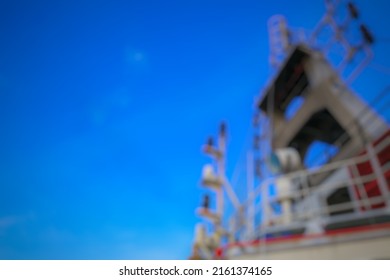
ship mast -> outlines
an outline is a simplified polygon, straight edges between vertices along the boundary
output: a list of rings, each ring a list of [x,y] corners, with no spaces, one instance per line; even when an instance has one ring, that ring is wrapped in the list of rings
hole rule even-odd
[[[307,34],[289,27],[285,18],[280,15],[272,17],[268,23],[270,47],[269,61],[275,72],[274,77],[255,102],[255,110],[253,118],[253,145],[247,156],[247,188],[248,196],[246,202],[240,202],[225,173],[227,136],[226,123],[221,123],[216,142],[211,136],[203,148],[203,152],[212,158],[212,163],[204,165],[201,183],[210,193],[204,195],[202,204],[196,213],[206,221],[197,225],[191,259],[201,259],[222,258],[221,248],[227,248],[231,244],[253,244],[263,243],[262,248],[265,252],[267,234],[282,234],[300,231],[310,234],[324,233],[324,220],[323,213],[296,213],[304,210],[306,206],[299,207],[298,203],[305,205],[312,202],[316,188],[327,181],[332,181],[341,170],[350,170],[354,172],[352,178],[347,177],[342,180],[358,181],[362,175],[358,165],[339,166],[337,162],[345,160],[364,150],[369,154],[377,180],[377,187],[386,200],[390,192],[387,187],[388,182],[380,170],[384,167],[378,158],[378,149],[372,142],[388,130],[388,125],[358,98],[348,87],[371,61],[373,57],[372,46],[374,39],[367,27],[362,21],[358,10],[352,2],[334,1],[327,0],[325,13],[311,34]],[[327,200],[317,207],[339,209],[341,204],[352,203],[357,214],[360,210],[359,205],[370,199],[363,185],[356,186],[352,183],[345,189],[352,201],[343,201],[338,194],[339,190],[329,189],[321,192],[328,194]],[[304,162],[310,147],[314,141],[321,141],[337,148],[337,152],[327,153],[325,163],[331,165],[312,173]],[[326,56],[333,51],[335,45],[341,46],[341,59],[332,66]],[[224,218],[227,201],[233,204],[235,212],[227,223]],[[297,99],[301,102],[293,114],[289,116],[289,108]],[[351,31],[355,27],[360,33],[360,40],[351,37]],[[347,10],[346,15],[341,20],[338,14],[341,9]],[[324,39],[322,33],[326,29],[331,30],[331,35]],[[272,188],[277,190],[273,198],[268,198]],[[337,215],[346,211],[336,210]],[[358,196],[354,193],[358,187]]]
[[[216,143],[214,143],[213,136],[209,138],[206,144],[202,147],[202,151],[212,159],[212,163],[204,166],[202,174],[201,185],[214,194],[214,196],[207,194],[203,195],[203,201],[201,207],[197,209],[197,214],[203,218],[211,225],[211,231],[207,232],[206,223],[201,223],[196,226],[195,240],[193,246],[193,252],[190,258],[194,259],[201,258],[213,258],[217,254],[216,250],[221,247],[225,239],[231,239],[227,229],[223,223],[225,194],[238,212],[241,207],[241,204],[228,179],[225,173],[227,134],[227,128],[225,123],[221,123]],[[212,198],[215,197],[215,209],[212,209]]]

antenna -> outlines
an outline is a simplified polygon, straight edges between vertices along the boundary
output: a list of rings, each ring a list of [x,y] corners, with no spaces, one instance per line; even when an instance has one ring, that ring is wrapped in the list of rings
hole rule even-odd
[[[367,26],[362,22],[360,13],[357,7],[352,1],[333,0],[325,0],[326,9],[324,14],[321,18],[308,39],[306,39],[292,29],[288,27],[286,18],[281,15],[276,15],[270,18],[268,22],[268,27],[270,46],[270,52],[269,61],[272,68],[279,68],[287,55],[293,47],[299,44],[303,44],[320,51],[327,56],[337,44],[342,48],[341,54],[342,58],[336,67],[339,73],[347,76],[345,80],[349,83],[353,82],[356,78],[371,61],[373,57],[372,45],[375,41],[373,36]],[[357,31],[360,33],[359,38],[354,38]],[[330,30],[330,34],[325,33]],[[347,73],[348,66],[350,68]],[[343,18],[340,18],[343,13]]]
[[[224,197],[225,191],[236,210],[241,208],[240,203],[232,187],[226,177],[225,172],[226,150],[227,128],[226,124],[222,122],[219,127],[219,131],[216,143],[214,143],[213,137],[209,137],[202,149],[204,153],[211,157],[213,161],[212,164],[206,164],[203,169],[201,183],[202,186],[208,189],[215,194],[215,199],[216,209],[212,209],[211,204],[212,197],[204,194],[201,207],[197,211],[198,215],[206,219],[212,225],[213,231],[207,235],[204,230],[195,232],[196,235],[194,247],[197,253],[203,252],[206,258],[210,258],[221,245],[224,237],[230,237],[228,232],[224,227],[223,223],[224,207]]]
[[[268,27],[270,47],[270,54],[269,61],[272,67],[279,68],[284,58],[290,47],[290,32],[287,26],[287,22],[284,16],[280,15],[276,15],[271,17],[268,21]]]
[[[327,55],[336,44],[342,46],[342,61],[337,65],[338,73],[347,75],[346,83],[352,83],[373,58],[373,54],[371,46],[374,42],[374,38],[368,28],[362,23],[359,10],[351,0],[346,3],[341,3],[345,1],[336,1],[326,0],[326,12],[319,22],[311,35],[309,45],[320,49]],[[320,34],[326,29],[330,29],[331,33],[326,41],[324,46],[320,46]],[[360,31],[360,39],[356,43],[356,38],[352,38],[351,34],[354,34],[354,31]],[[343,9],[347,12],[343,19],[338,19]],[[355,61],[359,54],[363,54],[363,58],[359,61]],[[353,66],[348,75],[346,69],[349,65]],[[356,62],[355,66],[351,65]]]

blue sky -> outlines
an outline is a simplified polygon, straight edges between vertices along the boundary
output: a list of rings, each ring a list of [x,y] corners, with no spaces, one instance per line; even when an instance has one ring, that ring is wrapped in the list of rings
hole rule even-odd
[[[228,165],[229,173],[234,169],[248,135],[254,99],[269,78],[267,19],[275,13],[284,13],[291,25],[312,29],[324,10],[323,1],[272,1],[178,1],[38,1],[2,0],[0,4],[0,253],[0,259],[184,259],[190,253],[194,225],[199,219],[193,214],[201,199],[202,191],[198,184],[202,166],[208,159],[199,151],[207,136],[215,132],[221,119],[228,122],[230,151]],[[375,70],[379,65],[389,67],[390,25],[388,1],[358,1],[364,20],[378,38],[374,68],[368,68],[353,86],[366,100],[388,85],[388,76]]]

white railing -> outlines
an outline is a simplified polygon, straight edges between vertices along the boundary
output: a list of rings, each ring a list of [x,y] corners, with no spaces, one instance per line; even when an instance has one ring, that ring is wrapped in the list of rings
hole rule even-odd
[[[304,170],[264,180],[254,191],[252,196],[242,205],[243,211],[247,213],[244,222],[241,216],[231,216],[231,224],[241,225],[241,228],[231,228],[233,237],[238,230],[245,231],[245,225],[255,224],[257,232],[252,232],[251,236],[246,235],[249,240],[281,228],[286,230],[300,227],[305,229],[310,221],[316,221],[321,228],[330,223],[340,222],[367,217],[385,212],[390,214],[390,193],[385,176],[390,170],[390,161],[380,166],[378,171],[373,161],[379,162],[377,155],[390,146],[390,136],[387,136],[379,143],[366,149],[371,148],[374,154],[367,153],[363,155],[308,170]],[[351,200],[331,205],[328,205],[326,201],[330,194],[337,190],[346,187]],[[282,179],[291,183],[291,191],[288,196],[281,194],[269,195],[272,189],[277,188],[278,182]],[[290,203],[290,216],[287,223],[285,217],[286,213],[272,210],[273,204],[279,207],[287,199]],[[357,166],[364,163],[370,163],[373,172],[363,175],[359,174]],[[309,186],[309,179],[325,173],[325,179],[319,184],[315,186]],[[380,194],[374,196],[367,193],[367,185],[371,183],[376,184]],[[247,211],[256,202],[254,211]],[[380,186],[381,182],[385,182],[386,186]],[[256,218],[260,218],[260,222],[255,223]],[[349,211],[344,214],[340,211]],[[359,192],[359,197],[355,194]]]

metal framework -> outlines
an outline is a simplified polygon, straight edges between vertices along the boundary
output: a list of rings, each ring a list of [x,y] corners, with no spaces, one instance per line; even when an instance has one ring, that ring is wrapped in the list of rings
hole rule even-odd
[[[375,236],[378,232],[361,235],[349,235],[339,231],[353,227],[390,222],[390,128],[370,107],[364,107],[358,99],[351,106],[351,94],[347,87],[369,63],[373,57],[371,46],[374,41],[373,36],[362,22],[358,11],[353,2],[335,1],[326,1],[326,12],[310,36],[294,33],[283,16],[279,15],[272,17],[268,23],[270,46],[270,65],[278,69],[289,68],[287,59],[291,59],[298,46],[303,45],[311,51],[315,58],[310,66],[306,57],[301,58],[307,65],[288,70],[296,76],[295,87],[290,95],[306,96],[308,78],[314,79],[320,86],[314,87],[311,91],[325,92],[343,104],[337,108],[349,108],[351,121],[341,123],[345,130],[332,144],[340,149],[350,137],[363,139],[350,143],[352,147],[336,161],[321,164],[273,175],[266,164],[270,154],[275,150],[275,139],[283,136],[283,129],[289,125],[288,120],[281,121],[275,108],[281,97],[277,89],[276,82],[291,84],[291,81],[278,81],[285,73],[281,71],[263,101],[263,112],[256,110],[253,119],[253,146],[247,155],[247,201],[240,202],[226,174],[226,124],[221,124],[216,144],[211,137],[203,147],[203,151],[212,158],[212,163],[204,166],[201,184],[214,194],[204,196],[202,205],[196,212],[208,222],[198,224],[191,259],[206,259],[238,256],[243,253],[254,252],[262,257],[276,249],[281,250],[292,247],[291,242],[275,245],[280,238],[310,238],[295,246],[327,244],[335,244],[334,239],[326,236],[337,231],[338,239],[344,242]],[[337,74],[321,57],[328,54],[336,43],[343,47],[342,61],[337,65]],[[361,36],[359,40],[351,42],[349,32],[353,26],[358,26]],[[326,71],[302,78],[304,67],[314,72],[324,66]],[[233,205],[234,213],[227,219],[223,219],[227,201]],[[322,43],[320,34],[327,29],[331,29],[331,36]],[[390,227],[380,227],[380,236],[390,236]],[[340,20],[337,13],[343,8],[347,10],[346,16]],[[358,64],[351,62],[363,53],[363,58]],[[338,197],[335,203],[331,201],[333,196],[346,196],[346,199]],[[317,79],[329,80],[326,86]],[[345,82],[337,77],[345,75]],[[276,125],[280,126],[279,131],[275,129]],[[329,89],[338,86],[337,90]],[[321,95],[313,95],[312,99]]]

